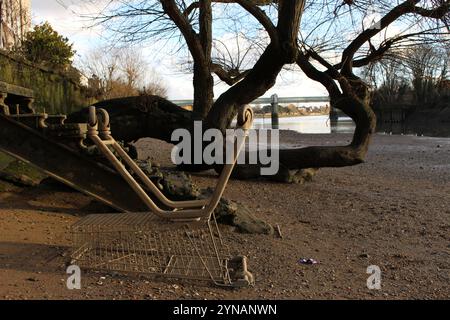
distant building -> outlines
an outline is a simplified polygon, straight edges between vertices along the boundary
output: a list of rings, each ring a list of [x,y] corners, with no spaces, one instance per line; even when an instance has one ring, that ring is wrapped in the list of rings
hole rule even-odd
[[[20,44],[25,35],[31,28],[31,0],[0,0],[0,49],[9,49]]]

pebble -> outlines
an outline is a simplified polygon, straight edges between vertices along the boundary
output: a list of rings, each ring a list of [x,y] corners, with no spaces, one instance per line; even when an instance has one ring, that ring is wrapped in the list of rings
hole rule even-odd
[[[32,282],[38,282],[39,280],[33,277],[31,278],[26,279],[27,281]]]

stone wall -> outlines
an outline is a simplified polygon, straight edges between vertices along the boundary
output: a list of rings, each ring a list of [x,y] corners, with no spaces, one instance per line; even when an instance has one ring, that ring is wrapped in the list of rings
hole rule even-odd
[[[47,113],[56,114],[68,114],[77,111],[81,108],[88,105],[89,101],[85,96],[85,89],[78,84],[78,80],[74,77],[33,64],[27,61],[0,50],[0,81],[32,89],[34,92],[35,101],[34,106],[36,110],[41,112],[45,110]]]

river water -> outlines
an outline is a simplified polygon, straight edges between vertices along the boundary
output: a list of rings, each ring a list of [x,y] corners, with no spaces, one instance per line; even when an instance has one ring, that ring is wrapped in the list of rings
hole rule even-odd
[[[320,134],[343,133],[353,133],[355,128],[354,122],[349,118],[339,118],[337,125],[331,125],[330,120],[328,116],[301,116],[297,117],[283,117],[279,119],[279,130],[290,130],[305,134]],[[271,129],[272,126],[270,117],[266,118],[256,118],[254,121],[254,129]]]

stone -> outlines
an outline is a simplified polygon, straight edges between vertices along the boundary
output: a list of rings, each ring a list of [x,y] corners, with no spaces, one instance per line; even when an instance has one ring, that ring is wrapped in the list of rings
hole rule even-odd
[[[160,182],[163,187],[163,191],[170,199],[178,201],[191,200],[198,198],[199,194],[198,190],[191,180],[190,176],[183,172],[163,172],[163,178]]]
[[[39,185],[47,176],[41,173],[41,172],[30,165],[18,160],[14,160],[6,167],[0,170],[0,179],[21,187],[34,187]]]
[[[234,178],[247,180],[252,179],[262,179],[284,183],[295,184],[301,184],[312,181],[314,176],[318,173],[319,169],[314,168],[297,170],[290,170],[280,164],[280,166],[277,174],[272,176],[261,176],[261,167],[258,165],[241,165],[237,166],[233,172],[233,176]]]
[[[170,200],[181,201],[209,198],[213,192],[211,188],[200,190],[193,182],[189,174],[179,171],[164,170],[154,166],[149,160],[145,161],[138,161],[139,166]],[[270,224],[258,218],[249,211],[244,205],[222,198],[215,212],[217,219],[219,223],[236,227],[237,231],[244,233],[274,235],[274,229]]]
[[[259,234],[272,235],[274,234],[274,230],[273,226],[252,214],[248,208],[236,202],[225,199],[221,199],[215,213],[217,220],[219,223],[236,227],[238,232],[250,234]],[[209,197],[213,191],[212,189],[206,189],[201,191],[201,198],[203,199]]]
[[[289,173],[284,176],[284,180],[280,181],[283,182],[294,184],[303,184],[307,182],[312,182],[314,177],[320,169],[310,168],[310,169],[292,170],[291,170],[287,172]]]
[[[197,199],[200,194],[197,187],[194,184],[190,176],[184,172],[167,170],[162,169],[150,161],[146,160],[137,162],[141,169],[150,179],[166,196],[168,198],[174,201],[180,201],[193,200]]]

